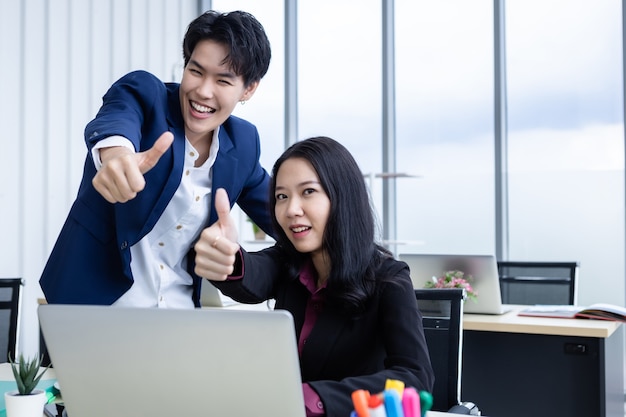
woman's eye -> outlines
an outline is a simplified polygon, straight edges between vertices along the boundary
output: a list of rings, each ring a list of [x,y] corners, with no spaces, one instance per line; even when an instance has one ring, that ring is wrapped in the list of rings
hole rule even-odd
[[[286,198],[286,195],[284,194],[277,194],[276,196],[276,200],[282,200]]]
[[[311,188],[307,189],[305,189],[303,193],[305,195],[309,195],[315,192],[315,190]]]

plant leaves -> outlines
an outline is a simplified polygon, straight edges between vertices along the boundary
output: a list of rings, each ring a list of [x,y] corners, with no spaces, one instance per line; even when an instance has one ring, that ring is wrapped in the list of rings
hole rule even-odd
[[[27,395],[31,394],[49,367],[49,365],[39,372],[41,367],[41,363],[43,359],[43,356],[33,358],[26,360],[21,353],[18,358],[17,363],[9,357],[9,361],[11,365],[13,373],[20,395]]]

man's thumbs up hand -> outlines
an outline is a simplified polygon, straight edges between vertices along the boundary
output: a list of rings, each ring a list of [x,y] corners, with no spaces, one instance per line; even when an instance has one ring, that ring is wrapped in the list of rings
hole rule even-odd
[[[134,153],[129,149],[122,146],[100,149],[100,159],[103,165],[91,181],[95,188],[109,203],[124,203],[136,197],[137,193],[143,190],[145,186],[144,174],[154,167],[173,142],[174,138],[172,132],[164,132],[157,140],[151,148],[143,152]]]

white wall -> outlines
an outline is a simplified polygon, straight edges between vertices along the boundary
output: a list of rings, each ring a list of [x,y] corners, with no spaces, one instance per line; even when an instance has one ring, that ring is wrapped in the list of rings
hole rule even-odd
[[[0,0],[0,116],[3,129],[0,156],[0,229],[3,235],[0,241],[0,277],[22,277],[25,282],[22,299],[19,350],[30,356],[38,351],[37,299],[42,296],[38,279],[78,188],[85,152],[83,129],[99,108],[102,96],[111,83],[124,74],[134,69],[145,69],[168,81],[182,64],[182,39],[188,23],[197,15],[197,0],[19,0]]]

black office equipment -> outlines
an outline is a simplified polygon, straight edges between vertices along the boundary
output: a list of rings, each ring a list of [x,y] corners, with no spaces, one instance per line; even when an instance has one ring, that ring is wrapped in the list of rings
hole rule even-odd
[[[463,306],[465,295],[463,289],[415,289],[416,298],[423,317],[424,331],[433,369],[435,373],[435,383],[433,391],[433,411],[447,411],[460,404],[461,386],[462,328]]]
[[[14,360],[17,348],[17,334],[19,310],[19,300],[21,287],[23,283],[21,278],[0,278],[0,362],[7,362],[9,357]]]
[[[508,261],[498,261],[498,269],[502,301],[505,304],[533,305],[537,304],[552,305],[575,305],[577,301],[577,275],[579,266],[577,262],[530,262]]]

